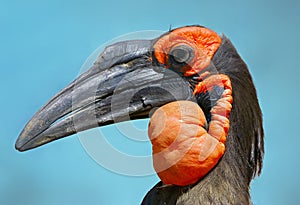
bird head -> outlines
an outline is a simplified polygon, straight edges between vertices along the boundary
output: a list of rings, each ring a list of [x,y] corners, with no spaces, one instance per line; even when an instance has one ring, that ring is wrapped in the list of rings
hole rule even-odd
[[[210,29],[200,26],[187,26],[172,30],[153,40],[135,40],[119,42],[106,47],[89,70],[85,72],[51,99],[35,114],[22,131],[15,146],[18,151],[25,151],[88,129],[128,120],[148,118],[154,109],[162,107],[174,102],[189,101],[197,105],[203,113],[200,125],[208,137],[210,145],[205,145],[203,149],[212,149],[208,152],[202,152],[202,160],[207,160],[211,154],[216,157],[209,168],[201,177],[216,165],[225,152],[225,156],[228,151],[227,158],[237,161],[237,164],[247,165],[249,169],[245,174],[251,178],[261,170],[263,151],[263,134],[261,113],[252,79],[247,67],[229,40],[224,36],[220,36]],[[151,139],[154,146],[156,142]],[[213,152],[216,148],[218,153]],[[160,169],[158,164],[155,168]]]

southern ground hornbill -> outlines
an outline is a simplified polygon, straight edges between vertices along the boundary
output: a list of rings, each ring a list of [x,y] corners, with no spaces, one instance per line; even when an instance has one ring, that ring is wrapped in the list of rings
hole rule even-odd
[[[200,26],[187,26],[172,30],[153,40],[136,40],[120,42],[107,47],[89,70],[82,74],[72,83],[56,95],[43,107],[37,112],[24,128],[16,143],[16,149],[24,151],[73,134],[85,130],[122,121],[145,118],[151,117],[148,132],[153,148],[153,165],[161,181],[150,190],[141,204],[251,204],[249,189],[251,179],[261,172],[264,149],[262,116],[253,82],[247,67],[229,40],[224,36],[220,36],[211,30]]]

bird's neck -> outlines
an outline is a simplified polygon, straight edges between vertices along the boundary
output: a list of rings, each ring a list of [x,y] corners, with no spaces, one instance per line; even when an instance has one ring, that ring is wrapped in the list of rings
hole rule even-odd
[[[200,180],[197,184],[187,189],[187,191],[180,196],[177,201],[177,204],[219,204],[241,204],[245,205],[250,204],[250,200],[249,187],[251,179],[246,175],[249,175],[241,170],[238,162],[232,163],[234,162],[230,161],[229,162],[230,156],[224,156],[223,160],[219,164],[217,167],[204,178]]]
[[[236,158],[236,152],[232,153],[230,149],[238,149],[229,146],[227,151],[217,166],[207,175],[194,185],[185,187],[173,186],[163,186],[161,182],[154,187],[148,193],[144,199],[142,205],[152,204],[151,205],[157,204],[176,205],[174,204],[195,205],[220,205],[237,204],[246,205],[251,204],[249,189],[251,179],[251,175],[248,173],[242,158]]]

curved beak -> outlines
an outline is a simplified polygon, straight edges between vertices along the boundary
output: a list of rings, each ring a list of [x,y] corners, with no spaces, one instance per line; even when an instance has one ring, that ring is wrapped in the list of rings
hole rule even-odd
[[[152,49],[153,41],[149,40],[137,40],[120,42],[107,47],[98,58],[94,64],[89,70],[82,74],[73,82],[57,94],[37,112],[27,124],[21,133],[15,145],[16,149],[20,151],[25,151],[64,137],[69,136],[75,133],[100,126],[133,119],[148,118],[150,111],[154,108],[176,100],[188,100],[195,101],[192,90],[188,82],[177,74],[166,68],[162,65],[158,65],[152,61]]]

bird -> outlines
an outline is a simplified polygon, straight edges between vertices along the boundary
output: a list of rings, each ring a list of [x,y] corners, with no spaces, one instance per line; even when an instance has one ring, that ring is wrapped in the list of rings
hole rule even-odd
[[[153,166],[161,180],[147,193],[141,203],[142,205],[223,204],[251,204],[250,185],[252,179],[261,174],[264,154],[264,134],[262,116],[256,90],[249,69],[230,40],[224,34],[220,35],[208,28],[198,25],[191,25],[171,29],[155,39],[122,41],[107,46],[90,68],[52,98],[32,117],[21,132],[15,144],[15,148],[20,151],[29,150],[82,131],[119,122],[146,118],[150,118],[148,130],[149,139],[152,143],[153,161]]]

